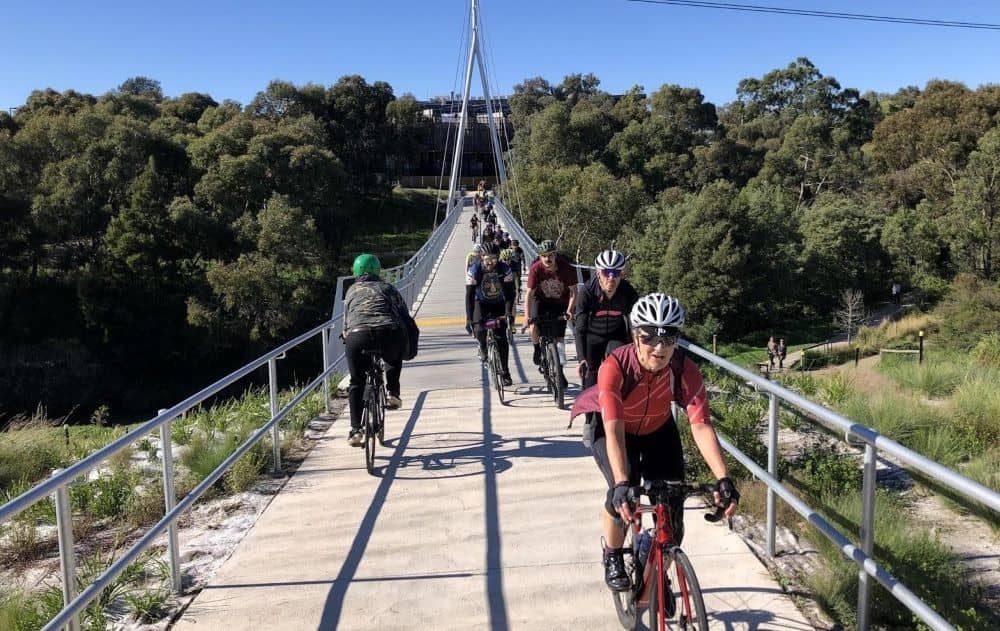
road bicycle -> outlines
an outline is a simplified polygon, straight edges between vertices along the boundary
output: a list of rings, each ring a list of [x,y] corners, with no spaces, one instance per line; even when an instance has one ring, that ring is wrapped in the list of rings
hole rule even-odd
[[[384,383],[384,366],[381,356],[381,350],[362,350],[362,354],[369,357],[370,361],[366,370],[362,417],[362,427],[365,439],[365,457],[366,469],[370,474],[374,474],[374,463],[375,443],[376,437],[380,445],[384,446],[384,426],[385,412],[387,405],[387,396]]]
[[[486,332],[486,342],[487,352],[486,361],[491,381],[494,387],[497,392],[500,403],[504,405],[505,399],[505,394],[503,380],[503,371],[500,353],[497,342],[497,334],[506,334],[497,332],[507,320],[506,316],[497,318],[489,318],[482,320],[482,325]]]
[[[708,629],[708,621],[701,588],[690,560],[675,541],[670,506],[671,500],[683,502],[686,496],[705,493],[710,495],[717,488],[711,484],[687,484],[680,481],[650,480],[632,490],[636,500],[645,495],[651,504],[637,504],[638,520],[627,528],[623,549],[625,566],[632,583],[632,590],[611,593],[619,620],[624,629],[638,629],[641,608],[646,608],[649,613],[649,628],[661,631],[671,628],[702,631]],[[716,522],[722,519],[726,506],[716,506],[715,511],[705,514],[706,521]],[[641,521],[643,515],[652,515],[653,528],[643,529]],[[676,582],[670,580],[669,574],[672,567]]]
[[[563,324],[567,318],[564,314],[553,318],[532,318],[521,332],[526,331],[531,324],[538,325],[540,334],[539,341],[542,350],[539,370],[545,379],[547,391],[551,392],[556,406],[560,409],[564,408],[565,390],[560,356],[556,339],[549,334],[550,327],[566,326]]]

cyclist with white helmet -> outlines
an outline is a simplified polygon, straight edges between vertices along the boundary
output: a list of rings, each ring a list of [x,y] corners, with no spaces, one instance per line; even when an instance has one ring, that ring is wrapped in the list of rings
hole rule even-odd
[[[639,299],[631,309],[632,342],[611,352],[600,366],[596,385],[586,390],[576,399],[570,416],[596,411],[593,451],[596,462],[608,484],[603,519],[605,581],[610,589],[622,592],[632,588],[623,560],[624,525],[636,519],[636,500],[632,490],[642,479],[684,480],[684,463],[680,434],[670,406],[674,402],[685,407],[694,440],[702,457],[718,480],[715,501],[726,508],[726,517],[732,517],[740,496],[728,474],[716,432],[711,422],[707,392],[699,368],[677,345],[679,329],[684,324],[684,309],[675,298],[661,293],[651,293]],[[677,544],[683,539],[683,503],[681,499],[670,506]]]
[[[578,373],[584,389],[595,384],[597,379],[597,370],[607,353],[630,341],[628,322],[629,313],[639,297],[633,286],[624,278],[626,259],[624,254],[615,250],[604,250],[597,257],[594,264],[597,273],[584,286],[578,294],[573,322],[578,359]]]
[[[484,246],[480,243],[476,243],[471,252],[467,254],[466,261],[466,272],[477,262],[481,261],[481,256],[484,250]]]

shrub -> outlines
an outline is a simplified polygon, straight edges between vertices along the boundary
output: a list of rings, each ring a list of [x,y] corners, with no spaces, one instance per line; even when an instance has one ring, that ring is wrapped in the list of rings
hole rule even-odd
[[[0,491],[7,489],[14,484],[26,480],[33,484],[50,475],[52,470],[63,465],[64,457],[64,450],[58,442],[52,440],[53,428],[46,423],[32,423],[32,424],[0,434]]]
[[[786,387],[800,393],[804,396],[811,398],[817,394],[818,390],[817,382],[813,376],[805,373],[795,372],[780,374],[779,381]]]
[[[197,481],[202,481],[224,461],[235,449],[239,443],[238,437],[232,435],[217,437],[213,434],[206,435],[198,433],[192,439],[186,451],[181,455],[180,460],[188,469]]]
[[[271,461],[271,457],[264,443],[259,442],[237,460],[224,476],[224,485],[229,492],[238,493],[248,490],[253,487],[260,475],[267,467]]]
[[[875,528],[875,557],[878,562],[947,619],[966,628],[980,628],[981,620],[974,608],[981,594],[981,587],[974,585],[958,590],[954,586],[966,584],[960,559],[931,532],[915,524],[902,505],[887,493],[879,492],[876,497]],[[821,605],[846,627],[856,626],[857,566],[844,559],[839,548],[814,529],[805,531],[827,562],[827,570],[806,578]],[[893,628],[913,628],[913,614],[886,590],[876,585],[872,592],[872,625]],[[841,495],[827,495],[823,497],[824,511],[856,533],[860,518],[861,504],[855,491]]]
[[[842,404],[854,391],[853,379],[845,373],[840,372],[835,375],[820,385],[818,394],[821,401],[831,407],[836,407]]]
[[[135,475],[132,471],[125,469],[113,470],[112,475],[104,475],[88,483],[93,489],[85,510],[91,515],[97,518],[119,518],[125,516],[128,508],[132,504],[134,493]]]
[[[975,347],[985,335],[1000,330],[1000,289],[971,275],[962,275],[957,276],[949,292],[935,310],[934,315],[940,323],[940,339],[948,346],[954,349],[968,351]]]
[[[789,475],[796,479],[811,495],[820,495],[827,494],[838,495],[856,492],[861,486],[862,474],[855,454],[839,452],[836,447],[824,440],[812,444],[792,461]]]
[[[723,403],[715,408],[714,413],[716,426],[736,447],[757,463],[766,463],[767,453],[767,445],[762,439],[762,434],[766,426],[765,413],[766,407],[763,399],[739,399]],[[705,467],[701,458],[687,458],[688,465]],[[705,478],[707,469],[697,471]],[[690,432],[682,432],[686,437]]]
[[[980,453],[983,449],[1000,445],[1000,370],[984,369],[972,373],[970,378],[957,388],[952,398],[953,418],[965,439],[968,447],[973,453]]]
[[[1000,368],[1000,332],[995,331],[988,334],[981,339],[973,349],[971,353],[971,359],[980,366],[990,368]]]
[[[947,361],[927,362],[919,364],[907,359],[891,359],[883,358],[878,365],[879,370],[904,387],[924,393],[929,398],[941,398],[951,394],[964,379],[967,369],[959,364]]]
[[[160,586],[156,588],[125,595],[124,599],[132,613],[133,617],[139,622],[146,624],[151,624],[165,617],[170,609],[166,606],[169,599],[169,591]]]

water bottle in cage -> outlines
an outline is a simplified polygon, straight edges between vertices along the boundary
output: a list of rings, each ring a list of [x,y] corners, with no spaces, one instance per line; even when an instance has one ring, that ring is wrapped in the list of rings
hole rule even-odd
[[[639,533],[638,538],[638,561],[645,564],[653,540],[652,529],[646,529]]]

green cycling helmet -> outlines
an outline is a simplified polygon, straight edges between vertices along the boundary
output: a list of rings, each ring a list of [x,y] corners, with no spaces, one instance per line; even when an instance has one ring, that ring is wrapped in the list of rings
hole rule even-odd
[[[513,254],[511,249],[502,249],[500,253],[499,257],[501,261],[508,262],[512,259]]]
[[[549,254],[557,252],[557,249],[555,241],[548,239],[541,242],[538,247],[537,252],[540,255]]]
[[[372,254],[363,253],[357,256],[353,263],[352,272],[355,277],[367,274],[378,276],[381,271],[381,265],[378,257]]]

